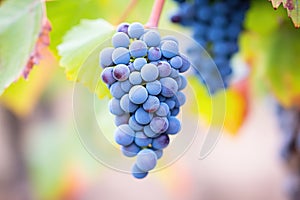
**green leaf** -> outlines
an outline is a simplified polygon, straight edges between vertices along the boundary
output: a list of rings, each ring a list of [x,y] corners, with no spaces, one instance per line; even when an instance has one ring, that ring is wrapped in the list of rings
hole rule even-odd
[[[43,12],[42,1],[40,0],[9,0],[2,3],[0,7],[0,96],[5,89],[20,76],[28,60],[38,38],[42,25]]]
[[[101,69],[99,66],[99,54],[102,48],[109,45],[110,40],[108,40],[114,32],[114,28],[111,24],[106,21],[102,19],[96,20],[82,20],[80,24],[68,32],[64,38],[62,44],[58,46],[59,53],[62,57],[60,61],[60,65],[65,68],[65,71],[68,79],[74,81],[82,83],[86,86],[92,91],[96,93],[100,98],[105,96],[109,93],[106,87],[99,78],[100,78]]]
[[[268,50],[266,50],[266,58],[265,79],[269,85],[271,89],[275,95],[282,104],[286,106],[290,106],[295,104],[299,105],[300,93],[300,70],[299,66],[300,60],[299,54],[300,50],[300,40],[298,30],[291,28],[288,24],[284,24],[281,29],[274,33],[272,37],[269,37],[269,43]]]

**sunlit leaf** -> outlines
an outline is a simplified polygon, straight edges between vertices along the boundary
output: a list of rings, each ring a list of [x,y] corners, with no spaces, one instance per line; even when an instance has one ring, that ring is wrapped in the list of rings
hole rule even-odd
[[[28,60],[36,42],[41,29],[42,24],[43,12],[43,5],[41,0],[9,0],[3,2],[0,6],[0,94],[2,94],[5,88],[9,86],[13,82],[20,76]]]
[[[17,81],[11,84],[3,94],[0,98],[0,102],[10,110],[18,116],[23,117],[31,113],[31,112],[37,103],[44,89],[47,85],[52,76],[51,75],[54,71],[58,64],[56,59],[49,50],[45,49],[41,53],[42,59],[39,65],[33,68],[33,69],[29,75],[28,79],[21,78]]]
[[[224,129],[229,133],[233,135],[237,134],[238,131],[243,123],[247,113],[248,108],[247,95],[243,92],[247,91],[244,85],[237,87],[230,88],[225,91],[220,91],[212,96],[209,95],[206,88],[201,84],[199,82],[196,78],[192,77],[188,79],[192,86],[196,96],[197,102],[196,102],[199,106],[200,115],[208,125],[217,126],[223,126],[224,124]],[[225,120],[219,112],[224,109],[223,106],[225,106],[226,113],[225,116]],[[226,101],[224,105],[224,92],[226,96]],[[195,110],[192,107],[191,110]],[[210,121],[214,118],[214,121]],[[219,119],[215,119],[219,117]],[[247,83],[240,83],[245,84]]]
[[[82,20],[82,22],[67,33],[64,39],[62,44],[58,46],[59,53],[62,57],[60,61],[60,65],[65,68],[66,75],[68,79],[74,81],[82,83],[90,89],[91,91],[96,93],[100,98],[105,96],[109,93],[107,87],[99,80],[101,72],[101,68],[99,66],[98,61],[102,43],[107,41],[107,40],[111,35],[113,33],[114,27],[103,19],[99,19],[97,20]]]

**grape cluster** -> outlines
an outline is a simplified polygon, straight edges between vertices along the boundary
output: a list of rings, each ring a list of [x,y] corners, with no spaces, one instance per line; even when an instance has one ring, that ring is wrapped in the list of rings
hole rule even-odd
[[[103,80],[107,85],[113,98],[109,101],[109,110],[115,117],[115,124],[117,128],[115,132],[115,140],[121,147],[122,153],[128,157],[132,157],[137,156],[136,161],[132,168],[132,173],[135,178],[144,178],[156,165],[158,159],[162,156],[164,148],[168,146],[170,140],[169,135],[177,134],[181,129],[181,122],[175,117],[179,114],[180,108],[186,101],[185,94],[181,91],[187,86],[187,79],[181,74],[189,69],[190,64],[186,57],[179,54],[178,42],[175,37],[169,36],[161,37],[159,33],[155,30],[145,30],[142,24],[136,22],[131,24],[123,23],[118,26],[116,32],[112,37],[112,47],[105,48],[100,53],[100,65],[103,69],[101,76]]]
[[[184,26],[191,26],[193,29],[193,37],[202,47],[206,49],[213,59],[217,67],[217,70],[211,69],[213,66],[205,67],[203,61],[198,59],[199,58],[200,50],[196,48],[190,49],[191,57],[195,65],[200,66],[200,74],[197,72],[202,81],[205,81],[211,92],[213,92],[228,86],[232,72],[232,68],[230,62],[231,57],[238,51],[238,37],[243,28],[243,23],[245,16],[245,14],[249,7],[249,0],[194,0],[190,1],[182,0],[173,0],[178,3],[179,7],[178,11],[171,17],[171,22],[178,23]],[[221,76],[221,84],[216,81],[211,80],[218,79],[216,71],[218,71]]]
[[[300,109],[296,108],[285,108],[279,105],[278,108],[279,123],[283,133],[283,143],[281,151],[281,155],[283,159],[286,163],[287,168],[288,166],[289,175],[286,181],[285,189],[286,189],[289,195],[291,200],[300,200]]]

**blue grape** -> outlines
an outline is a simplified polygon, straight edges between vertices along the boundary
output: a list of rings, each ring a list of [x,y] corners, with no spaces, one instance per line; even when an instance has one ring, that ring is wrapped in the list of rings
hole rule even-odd
[[[123,124],[128,124],[130,116],[130,115],[126,113],[122,115],[117,115],[115,118],[115,125],[118,126],[122,125]]]
[[[186,100],[186,98],[184,94],[185,93],[183,93],[179,91],[179,92],[176,93],[176,98],[178,102],[178,105],[175,106],[179,107],[185,104]]]
[[[144,103],[147,99],[148,97],[148,93],[145,87],[144,87],[140,85],[135,85],[137,86],[134,86],[130,89],[129,94],[129,98],[131,101],[132,102],[136,104],[140,104]]]
[[[170,77],[172,78],[176,78],[180,75],[179,74],[178,70],[177,70],[173,68],[172,67]]]
[[[160,103],[159,99],[155,96],[149,95],[147,100],[145,101],[143,105],[143,109],[148,112],[154,112],[159,108],[160,104]]]
[[[156,80],[152,82],[148,82],[146,85],[146,88],[149,94],[152,95],[158,95],[161,91],[161,85],[160,81]]]
[[[176,69],[178,69],[182,66],[183,62],[181,57],[180,56],[177,56],[173,57],[170,61],[171,66]]]
[[[155,113],[157,116],[166,117],[169,113],[170,108],[169,107],[166,103],[162,102],[161,101],[160,106],[156,112]]]
[[[163,154],[163,150],[161,149],[152,149],[156,155],[158,160],[159,159],[161,158]]]
[[[145,43],[146,43],[148,47],[156,47],[160,45],[160,34],[155,31],[149,30],[151,31],[146,32],[143,36],[143,41],[145,41]]]
[[[115,64],[128,64],[130,60],[130,55],[128,49],[127,49],[123,47],[119,47],[115,49],[114,50],[112,54],[112,59]]]
[[[144,41],[139,40],[135,40],[137,41],[132,42],[129,47],[129,51],[131,56],[136,58],[141,57],[143,57],[147,55],[147,50],[148,52],[147,46]]]
[[[132,38],[140,38],[144,33],[144,27],[141,23],[135,22],[131,24],[130,24],[128,28],[128,35]]]
[[[150,49],[149,47],[148,54],[148,59],[151,61],[156,61],[160,59],[161,59],[162,54],[160,48],[156,47],[151,47]]]
[[[112,98],[109,102],[109,109],[112,114],[117,115],[123,115],[124,113],[124,112],[120,106],[120,101],[118,99],[114,98]]]
[[[187,85],[187,80],[185,76],[179,75],[179,76],[181,80],[181,84],[178,88],[178,90],[183,90]]]
[[[137,145],[141,147],[145,147],[152,143],[152,138],[150,138],[147,136],[146,136],[144,132],[140,131],[138,132],[136,132],[134,141]]]
[[[135,113],[135,118],[138,123],[144,125],[149,124],[153,116],[153,114],[151,113],[146,112],[143,108],[138,108]]]
[[[128,29],[130,24],[125,22],[123,24],[122,22],[119,26],[118,24],[117,31],[118,32],[122,32],[128,34]]]
[[[212,14],[212,10],[210,6],[201,6],[203,7],[199,7],[197,14],[197,18],[202,21],[207,22],[213,17]]]
[[[121,64],[118,65],[113,68],[113,76],[116,80],[120,81],[124,81],[128,79],[130,72],[130,71],[127,65]]]
[[[153,150],[147,149],[142,149],[137,155],[137,157],[136,164],[138,168],[145,172],[147,172],[151,170],[156,166],[157,162],[157,157]]]
[[[132,174],[135,178],[140,179],[145,178],[148,174],[148,172],[145,172],[138,168],[136,164],[134,164],[131,171]]]
[[[100,66],[103,68],[110,66],[114,65],[113,64],[112,56],[114,49],[115,48],[110,47],[106,47],[108,48],[103,49],[100,54],[99,56],[100,58]]]
[[[123,47],[127,48],[129,46],[130,42],[130,40],[127,34],[122,32],[118,32],[114,34],[112,38],[112,43],[115,48],[119,47]]]
[[[161,94],[166,97],[171,97],[177,92],[178,88],[178,86],[175,80],[171,78],[167,77],[165,78],[160,79],[161,85],[162,85],[162,89]]]
[[[155,117],[151,120],[150,124],[150,128],[151,128],[153,132],[158,133],[162,133],[166,131],[168,129],[169,123],[166,117]]]
[[[120,85],[120,82],[116,82],[112,84],[110,88],[110,92],[112,96],[118,99],[120,99],[125,93],[122,89]]]
[[[144,58],[136,58],[134,62],[133,63],[134,69],[140,71],[142,67],[146,64],[147,64],[147,60]]]
[[[131,144],[127,146],[122,146],[121,149],[122,153],[126,156],[128,157],[132,157],[136,156],[141,149],[141,148],[134,143]]]
[[[168,118],[169,122],[169,126],[166,132],[167,134],[171,134],[172,135],[177,133],[181,130],[181,126],[180,122],[176,117],[172,116],[171,116]]]
[[[112,83],[116,82],[116,80],[113,76],[113,67],[106,67],[108,68],[104,68],[102,72],[101,77],[103,82],[109,85],[114,84]]]
[[[171,99],[167,99],[166,101],[165,99],[165,103],[168,105],[169,109],[173,109],[174,108],[176,103],[175,102],[175,101]]]
[[[159,76],[163,78],[164,77],[166,77],[170,75],[172,71],[172,69],[169,63],[165,61],[162,61],[158,63],[157,67],[159,71]]]
[[[138,107],[139,106],[135,104],[130,101],[129,96],[130,95],[126,94],[123,96],[122,97],[120,101],[120,106],[122,109],[123,110],[128,113],[133,113]]]
[[[130,145],[134,140],[134,132],[130,127],[130,126],[126,124],[121,124],[123,125],[118,126],[118,128],[116,129],[114,137],[115,137],[115,140],[119,145],[126,146]]]
[[[164,42],[163,42],[161,46],[162,55],[167,58],[171,58],[177,55],[178,55],[179,50],[178,47],[177,43],[173,41],[169,40],[168,40]]]
[[[129,82],[131,81],[127,80],[120,83],[120,85],[121,89],[125,92],[126,92],[126,93],[130,91],[130,90],[133,85]]]
[[[179,114],[180,110],[178,107],[174,107],[171,111],[171,116],[177,116]]]
[[[145,135],[150,138],[153,138],[159,135],[153,131],[150,126],[151,125],[146,125],[148,126],[145,126],[143,130]]]
[[[129,82],[133,85],[139,85],[141,84],[143,80],[142,81],[141,73],[137,71],[132,72],[129,76]]]
[[[153,64],[147,64],[143,66],[141,70],[141,76],[143,80],[147,82],[151,82],[157,79],[158,77],[159,72],[157,67]]]
[[[143,129],[143,125],[138,123],[136,120],[134,115],[133,115],[129,118],[129,122],[128,123],[131,128],[135,131],[141,131]]]
[[[190,63],[187,58],[183,55],[181,55],[182,61],[182,65],[179,69],[179,72],[182,73],[186,72],[190,67]]]
[[[155,149],[159,149],[161,150],[165,148],[169,145],[170,140],[168,135],[167,134],[163,134],[153,139],[152,143],[152,147]]]

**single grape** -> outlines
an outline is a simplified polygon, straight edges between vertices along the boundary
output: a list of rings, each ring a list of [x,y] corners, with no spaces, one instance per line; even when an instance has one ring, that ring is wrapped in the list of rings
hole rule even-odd
[[[130,55],[128,49],[127,49],[123,47],[119,47],[115,49],[114,50],[112,54],[112,59],[115,64],[128,64],[130,60]]]
[[[144,81],[149,82],[156,80],[158,77],[159,72],[157,66],[156,66],[153,64],[147,64],[143,66],[141,70],[141,76]]]
[[[148,47],[156,47],[160,45],[160,35],[157,31],[153,31],[151,30],[147,32],[143,35],[143,41],[145,41],[145,43],[146,43]]]
[[[144,33],[144,27],[141,23],[135,22],[131,24],[130,24],[128,28],[128,35],[132,38],[140,38]]]
[[[116,83],[116,79],[113,76],[113,67],[106,67],[108,68],[104,68],[101,74],[102,81],[107,84],[110,85],[114,83],[115,81]]]
[[[136,111],[134,116],[135,116],[136,121],[140,124],[144,125],[149,124],[152,118],[153,118],[153,114],[151,113],[146,112],[143,108],[138,108]]]
[[[166,117],[155,117],[151,120],[150,124],[150,128],[151,128],[153,132],[158,133],[162,133],[166,131],[168,129],[169,123]]]
[[[137,155],[137,157],[136,164],[138,168],[145,172],[147,172],[151,170],[155,167],[157,162],[157,157],[153,150],[147,149],[142,149]]]
[[[128,123],[131,128],[135,131],[139,131],[143,130],[143,125],[138,123],[136,120],[134,115],[133,115],[129,118],[129,122]]]
[[[134,132],[130,127],[130,126],[126,124],[121,124],[123,125],[118,126],[118,128],[116,129],[114,137],[116,142],[120,145],[125,146],[127,146],[131,144],[134,140]]]
[[[135,178],[140,179],[145,178],[148,174],[148,172],[145,172],[138,168],[136,164],[134,164],[131,171],[132,174]]]
[[[179,50],[178,47],[177,43],[173,41],[169,40],[168,40],[164,42],[163,42],[161,46],[162,55],[167,58],[170,58],[175,56],[178,55]]]
[[[161,91],[161,83],[157,80],[156,80],[152,82],[148,82],[146,85],[146,88],[149,94],[152,95],[158,95]]]
[[[160,61],[157,66],[157,67],[159,71],[159,76],[163,78],[164,77],[166,77],[170,75],[172,71],[172,69],[169,63],[165,61]]]
[[[172,58],[171,57],[170,63],[173,68],[178,69],[182,66],[183,62],[181,57],[180,56],[176,56]]]
[[[130,89],[129,94],[129,98],[131,101],[132,102],[136,104],[140,104],[144,103],[147,99],[148,97],[148,93],[145,87],[144,87],[140,85],[135,85],[137,86],[134,86]]]
[[[129,46],[130,42],[130,40],[127,34],[122,32],[118,32],[114,34],[112,38],[112,43],[115,48],[119,47],[123,47],[127,48]]]
[[[162,89],[161,94],[166,97],[172,97],[178,90],[178,86],[175,80],[171,78],[168,77],[160,79],[161,85],[162,85]]]
[[[120,81],[124,81],[128,79],[130,72],[130,71],[127,65],[122,64],[118,64],[117,66],[113,68],[113,76],[116,80]]]
[[[142,67],[146,64],[147,64],[147,60],[144,58],[136,58],[133,63],[134,69],[140,71]]]
[[[162,149],[166,148],[169,144],[170,140],[168,135],[167,134],[163,134],[153,139],[152,143],[152,147],[155,149]]]
[[[187,80],[185,76],[181,75],[179,75],[179,76],[181,80],[181,84],[179,88],[177,89],[179,90],[183,90],[187,85]]]
[[[125,112],[121,109],[120,105],[120,101],[118,99],[114,98],[112,98],[109,102],[109,109],[112,114],[117,115],[123,115],[124,113]]]
[[[167,134],[171,134],[172,135],[178,133],[180,131],[181,127],[180,121],[175,117],[174,116],[170,116],[168,119],[169,123],[169,126],[166,132]]]
[[[178,107],[174,107],[171,111],[171,116],[177,116],[179,114],[180,110],[180,108]]]
[[[147,100],[145,101],[143,105],[143,109],[148,112],[154,112],[159,108],[160,104],[160,103],[159,99],[155,96],[149,95]]]
[[[127,146],[122,146],[121,149],[122,153],[126,156],[128,157],[132,157],[136,156],[141,149],[141,148],[134,143],[131,144]]]
[[[128,113],[133,113],[138,107],[139,106],[135,104],[130,101],[129,96],[130,95],[126,94],[121,98],[120,102],[120,106],[122,109],[123,110]]]
[[[110,66],[114,65],[113,64],[112,56],[114,49],[115,48],[109,47],[108,47],[104,49],[100,52],[99,58],[100,56],[100,66],[103,68]]]
[[[165,117],[169,114],[169,110],[170,110],[168,105],[166,103],[162,102],[161,101],[160,106],[156,112],[154,113],[158,116]]]
[[[146,56],[147,54],[147,50],[148,52],[147,46],[144,41],[139,40],[135,40],[137,41],[132,42],[129,47],[129,51],[131,56],[135,58],[142,57]]]
[[[162,54],[160,48],[156,47],[151,47],[150,49],[149,47],[148,54],[148,59],[151,61],[156,61],[160,59],[161,59]]]
[[[123,32],[127,34],[128,34],[128,29],[130,24],[125,22],[123,24],[122,22],[119,26],[118,24],[117,31],[118,32]]]
[[[120,99],[125,93],[122,89],[120,85],[120,82],[116,82],[112,84],[110,88],[110,92],[112,96],[118,99]]]
[[[129,82],[133,85],[139,85],[141,84],[143,80],[142,81],[141,73],[137,71],[132,72],[129,76]]]
[[[148,125],[144,127],[144,131],[143,129],[145,135],[150,138],[153,138],[159,135],[153,131],[150,126],[151,125]]]
[[[126,91],[126,93],[130,91],[131,87],[133,86],[130,82],[129,80],[126,80],[120,83],[121,90],[122,89],[125,93]]]

